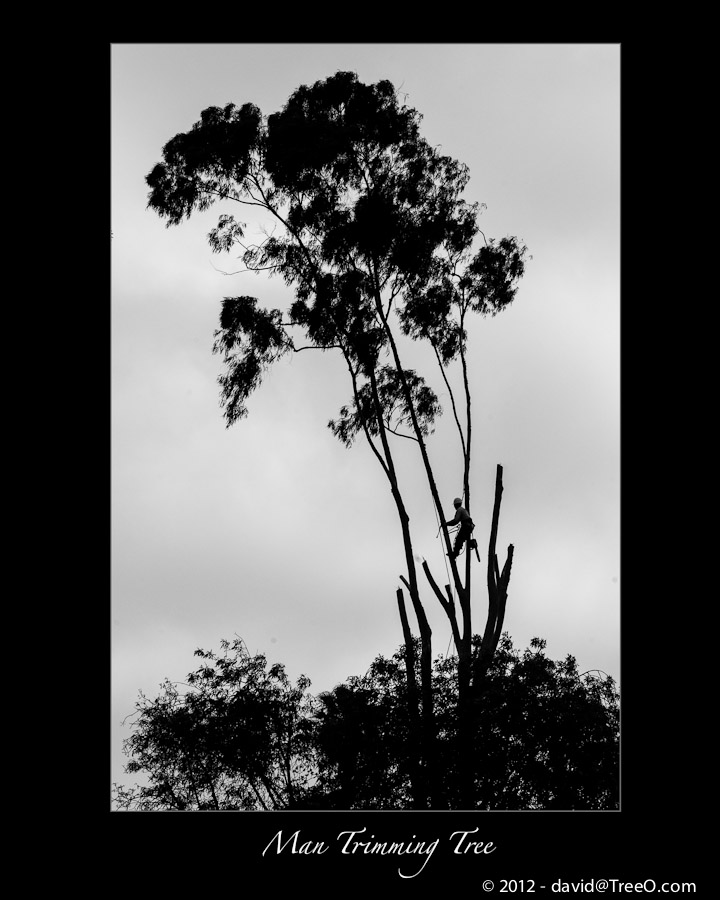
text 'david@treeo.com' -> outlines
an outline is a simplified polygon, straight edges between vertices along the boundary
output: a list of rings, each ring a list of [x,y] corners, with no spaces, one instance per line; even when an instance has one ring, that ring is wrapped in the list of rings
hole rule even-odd
[[[482,890],[487,893],[529,893],[549,891],[562,894],[589,893],[633,893],[692,894],[696,893],[696,884],[692,882],[659,882],[651,878],[641,881],[629,881],[613,878],[593,879],[579,881],[567,881],[560,879],[548,883],[546,878],[542,882],[531,879],[499,879],[494,881],[487,879],[481,883]]]

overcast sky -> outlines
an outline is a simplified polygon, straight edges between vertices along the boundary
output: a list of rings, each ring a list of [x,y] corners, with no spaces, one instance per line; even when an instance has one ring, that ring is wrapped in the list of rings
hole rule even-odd
[[[514,303],[498,317],[474,322],[470,332],[470,372],[474,406],[472,512],[483,563],[474,576],[474,630],[481,632],[485,617],[484,571],[497,463],[505,468],[498,548],[501,566],[510,542],[516,547],[504,626],[520,650],[535,636],[546,638],[549,657],[576,656],[581,670],[601,669],[619,680],[620,540],[620,234],[620,45],[611,44],[388,44],[118,44],[111,46],[112,394],[112,778],[125,782],[121,744],[140,689],[153,698],[165,676],[180,682],[198,663],[195,648],[218,650],[221,638],[242,637],[249,650],[285,664],[292,679],[307,673],[316,694],[366,670],[377,654],[391,655],[403,641],[395,595],[404,566],[398,519],[385,477],[364,441],[347,451],[325,425],[351,397],[344,368],[331,353],[301,353],[279,361],[249,401],[249,416],[228,430],[219,403],[220,357],[211,353],[222,297],[251,293],[265,305],[280,308],[292,298],[282,282],[238,271],[239,261],[211,253],[206,236],[224,210],[220,205],[170,230],[147,206],[146,177],[169,139],[193,126],[206,106],[254,102],[266,116],[280,109],[296,88],[348,69],[366,83],[388,78],[423,116],[422,135],[471,170],[465,199],[487,204],[478,223],[488,238],[516,235],[531,254]],[[445,560],[414,443],[397,440],[417,550],[444,584]],[[429,369],[447,413],[428,444],[448,519],[462,487],[461,461],[446,394]],[[448,621],[429,590],[424,590],[436,655],[448,651]]]

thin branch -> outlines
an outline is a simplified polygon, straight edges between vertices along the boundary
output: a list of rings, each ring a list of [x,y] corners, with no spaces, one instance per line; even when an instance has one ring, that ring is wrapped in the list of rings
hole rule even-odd
[[[244,274],[250,272],[254,273],[262,271],[266,271],[280,268],[279,264],[264,266],[248,266],[244,269],[231,272],[224,271],[213,265],[210,260],[210,265],[217,272],[226,276],[232,276],[240,274]]]
[[[464,435],[457,411],[454,394],[448,380],[445,369],[436,344],[433,340],[431,343],[446,386],[450,396],[453,413],[458,430],[461,442],[463,457],[465,459],[467,455],[465,439]]]
[[[446,601],[432,575],[426,560],[423,560],[422,567],[425,573],[429,583],[450,621],[456,647],[459,651],[461,638],[459,631],[454,603],[449,588],[449,584],[445,586],[450,600]]]
[[[341,345],[329,345],[325,346],[313,345],[308,345],[298,348],[294,346],[292,340],[289,340],[290,346],[294,352],[300,352],[304,350],[319,350],[338,349],[342,350]]]
[[[250,786],[254,792],[260,804],[265,811],[268,811],[268,807],[265,801],[251,777],[247,776]]]
[[[363,430],[370,448],[378,460],[386,476],[392,483],[390,461],[384,460],[371,437],[367,424],[361,416]],[[359,412],[361,409],[361,404],[357,384],[357,374],[353,368],[348,353],[341,347],[351,377],[353,388],[353,393],[356,406]]]
[[[465,343],[462,337],[464,330],[464,318],[467,310],[467,306],[461,307],[460,320],[460,353],[466,402],[466,446],[464,462],[463,485],[465,495],[466,505],[469,510],[470,503],[470,497],[469,474],[472,432],[471,399],[466,356],[465,353]]]
[[[229,193],[200,186],[199,192],[209,195],[213,195],[222,200],[226,199],[245,205],[257,206],[268,209],[266,203],[255,200],[244,200],[239,197],[233,196]]]
[[[417,443],[417,438],[411,435],[404,434],[399,432],[392,428],[387,424],[383,423],[385,430],[396,435],[397,436],[415,441]]]
[[[310,250],[302,239],[300,234],[296,229],[292,228],[288,222],[269,201],[266,193],[255,176],[253,180],[259,192],[263,202],[258,204],[264,208],[274,216],[295,239],[299,247],[302,251],[310,267],[316,275],[319,273],[320,269]]]

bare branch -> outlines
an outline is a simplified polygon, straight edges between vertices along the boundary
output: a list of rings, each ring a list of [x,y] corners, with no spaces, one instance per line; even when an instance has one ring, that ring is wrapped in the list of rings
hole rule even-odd
[[[257,272],[271,270],[279,268],[279,265],[259,266],[248,266],[244,269],[231,272],[224,271],[215,266],[210,262],[211,267],[219,273],[228,276],[232,276],[240,274],[244,274],[250,272]]]
[[[397,436],[415,441],[417,443],[417,438],[411,435],[404,434],[399,432],[392,428],[386,423],[384,423],[385,430],[389,431]]]
[[[380,453],[371,437],[366,421],[363,416],[362,421],[362,426],[368,443],[372,451],[378,460],[386,476],[392,483],[391,472],[391,459],[385,460]],[[353,367],[349,356],[343,348],[341,348],[347,364],[351,377],[353,388],[353,393],[356,406],[359,410],[361,405],[357,383],[357,374]]]
[[[339,345],[330,345],[324,346],[312,345],[308,345],[301,347],[295,347],[290,340],[290,344],[294,352],[300,352],[304,350],[313,350],[344,349]]]
[[[449,584],[446,588],[448,595],[450,601],[446,600],[431,573],[426,560],[423,560],[422,567],[430,585],[437,597],[450,622],[456,646],[459,650],[460,644],[460,636],[454,603],[449,588]]]
[[[436,343],[432,340],[432,346],[446,386],[449,393],[454,417],[459,433],[464,460],[467,456],[467,452],[464,434],[462,428],[457,412],[454,394],[447,378],[445,367],[442,362]]]

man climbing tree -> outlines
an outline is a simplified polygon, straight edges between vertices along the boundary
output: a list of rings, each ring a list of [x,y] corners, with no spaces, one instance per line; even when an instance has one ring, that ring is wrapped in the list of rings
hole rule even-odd
[[[511,303],[524,270],[525,247],[513,237],[487,241],[475,222],[480,208],[460,198],[469,178],[467,167],[431,147],[419,134],[420,114],[402,103],[389,80],[365,86],[351,72],[339,72],[328,79],[297,88],[282,110],[265,118],[254,104],[207,108],[190,131],[177,135],[163,147],[163,160],[148,174],[149,206],[172,226],[220,201],[265,211],[277,226],[258,244],[246,243],[245,224],[224,212],[208,238],[215,253],[239,247],[246,270],[280,275],[295,295],[287,309],[263,309],[253,296],[224,297],[214,348],[227,365],[219,385],[228,426],[248,414],[246,403],[270,365],[287,354],[309,348],[340,353],[348,372],[351,400],[328,426],[349,447],[362,432],[389,483],[400,522],[407,571],[401,578],[409,593],[420,631],[420,691],[408,686],[418,712],[413,718],[421,754],[413,786],[417,806],[440,803],[432,781],[434,745],[431,672],[431,632],[421,598],[410,523],[391,442],[399,435],[415,441],[448,553],[452,549],[427,446],[434,421],[441,411],[437,395],[422,376],[405,364],[402,337],[425,341],[432,349],[452,405],[462,450],[464,498],[470,504],[471,406],[466,354],[467,314],[493,315]],[[462,633],[453,601],[440,590],[425,562],[424,573],[451,623],[459,658],[459,703],[467,705],[472,684],[471,647],[470,558],[467,553],[464,582],[452,557],[452,579],[459,599]],[[499,636],[512,548],[501,576],[494,550],[502,486],[499,466],[488,565],[489,613],[486,652],[491,654]],[[458,359],[462,367],[466,420],[463,428],[446,368]],[[401,588],[396,594],[407,644],[410,634]],[[479,233],[484,243],[477,251],[474,246]],[[408,679],[414,679],[414,668],[408,664]]]
[[[459,526],[455,539],[453,549],[449,555],[456,560],[466,540],[468,541],[474,528],[474,524],[467,510],[463,507],[461,498],[455,498],[453,502],[455,509],[455,514],[452,520],[446,523],[446,527]]]

